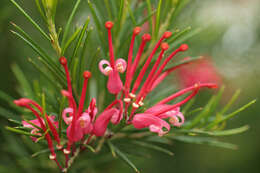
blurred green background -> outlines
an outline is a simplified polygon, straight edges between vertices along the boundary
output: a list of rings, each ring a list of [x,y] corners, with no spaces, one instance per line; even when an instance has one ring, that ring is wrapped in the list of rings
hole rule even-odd
[[[227,100],[236,89],[241,89],[242,92],[237,103],[235,104],[234,109],[260,96],[260,61],[259,57],[260,53],[260,0],[220,0],[216,1],[208,0],[195,0],[190,3],[184,9],[178,19],[178,26],[173,26],[182,28],[186,26],[199,27],[207,27],[201,33],[195,36],[188,42],[190,47],[188,54],[193,55],[204,55],[211,56],[217,69],[222,76],[226,88],[225,95]],[[229,173],[260,172],[260,142],[259,135],[260,129],[259,122],[260,102],[258,102],[229,122],[228,127],[236,127],[246,124],[250,125],[250,130],[245,133],[223,139],[229,142],[238,144],[239,149],[235,151],[201,145],[187,144],[176,142],[171,149],[175,155],[172,157],[151,151],[149,158],[132,158],[142,172],[148,173],[164,172],[170,173],[174,172],[215,173]],[[24,72],[33,77],[34,70],[26,60],[27,58],[36,56],[32,50],[20,40],[10,33],[11,26],[10,21],[13,21],[21,26],[37,40],[41,41],[41,37],[38,33],[13,5],[7,0],[1,0],[0,13],[0,55],[1,59],[0,64],[0,90],[5,92],[16,98],[20,96],[16,93],[17,83],[9,67],[14,63],[18,63]],[[8,124],[7,120],[1,117],[0,138],[0,148],[1,153],[0,162],[0,172],[41,172],[45,172],[44,165],[49,164],[48,171],[57,172],[49,167],[55,167],[53,163],[44,162],[45,155],[31,161],[30,154],[28,147],[36,147],[29,139],[25,147],[29,152],[26,152],[18,147],[25,145],[23,137],[5,131],[4,126]],[[133,172],[123,162],[119,161],[108,162],[104,161],[94,166],[97,172],[103,172],[104,168],[108,172]],[[56,18],[58,26],[64,26],[72,7],[73,0],[63,0],[59,5]],[[32,0],[19,2],[37,22],[43,25],[43,22],[40,17]],[[86,7],[87,3],[83,1],[80,11],[76,16],[78,20],[74,21],[76,25],[82,22],[83,18],[87,15]],[[86,170],[81,172],[92,172],[87,163],[80,163],[85,164]],[[0,102],[1,105],[8,108],[8,106]],[[200,102],[205,103],[202,98]],[[225,104],[225,97],[222,102]]]

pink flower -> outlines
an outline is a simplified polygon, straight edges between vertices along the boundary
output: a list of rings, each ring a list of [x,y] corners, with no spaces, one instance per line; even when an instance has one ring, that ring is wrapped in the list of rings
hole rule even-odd
[[[180,106],[186,103],[187,102],[197,94],[198,90],[202,87],[214,88],[217,86],[214,84],[210,84],[206,83],[208,84],[195,84],[195,85],[188,88],[182,90],[164,99],[159,102],[154,106],[148,109],[143,113],[134,115],[132,122],[131,122],[134,126],[134,127],[139,129],[149,127],[150,131],[158,133],[159,136],[161,136],[171,129],[168,123],[162,120],[163,119],[169,118],[169,122],[174,126],[178,126],[177,127],[181,126],[184,122],[184,117],[182,113],[180,111]],[[190,91],[192,91],[192,93],[187,97],[183,100],[173,105],[171,105],[165,104],[168,102]],[[169,127],[166,132],[161,128],[166,127],[166,124],[168,124],[167,127]],[[156,120],[158,121],[156,125]],[[147,117],[152,117],[150,118]],[[152,126],[153,128],[150,127]]]
[[[116,125],[117,124],[121,121],[123,117],[122,112],[123,114],[123,104],[121,100],[116,100],[113,102],[99,115],[94,124],[93,134],[94,134],[97,136],[102,136],[105,134],[107,127],[109,123],[110,122]],[[119,108],[118,108],[114,106],[119,106]]]
[[[146,128],[148,127],[151,132],[159,133],[157,134],[160,136],[162,136],[167,133],[170,129],[170,125],[166,122],[160,118],[156,116],[153,116],[147,113],[143,113],[141,114],[136,114],[133,119],[132,122],[133,126],[138,129]],[[163,128],[166,128],[167,130],[168,131],[163,131]]]
[[[113,23],[109,21],[107,23],[106,21],[105,27],[107,28],[108,32],[109,51],[110,55],[110,62],[106,60],[104,60],[100,61],[99,66],[100,71],[105,75],[109,77],[107,84],[108,91],[113,94],[115,94],[119,93],[122,89],[123,85],[119,75],[119,72],[123,74],[126,69],[126,64],[125,60],[120,58],[115,61],[113,47],[112,41],[112,37],[111,30],[113,26]],[[106,65],[106,67],[103,66]]]
[[[217,70],[212,63],[212,60],[209,58],[203,58],[197,61],[181,67],[175,72],[177,72],[177,76],[180,82],[183,87],[188,87],[195,84],[199,82],[202,83],[215,82],[213,83],[221,84],[222,82],[221,77]]]
[[[31,130],[31,134],[36,135],[40,136],[38,137],[42,136],[42,133],[40,133],[40,130],[42,130],[40,121],[37,119],[33,119],[35,120],[30,120],[30,123],[26,122],[27,121],[22,121],[23,126],[29,128],[33,129]],[[49,116],[49,119],[56,128],[58,128],[58,122],[54,120],[55,118],[55,116]],[[35,137],[31,137],[31,139],[35,142],[37,142],[37,138]],[[41,120],[44,124],[45,125],[44,119],[42,117]],[[38,128],[34,127],[37,126],[38,126]],[[31,125],[33,124],[36,126]]]
[[[26,98],[22,98],[18,100],[15,100],[14,103],[18,106],[24,107],[28,109],[35,115],[37,119],[30,121],[34,124],[40,127],[43,132],[44,135],[45,133],[45,138],[47,142],[51,153],[50,158],[51,159],[57,161],[56,159],[56,155],[54,150],[52,138],[51,137],[47,130],[47,128],[44,119],[40,117],[39,111],[42,115],[43,114],[43,110],[42,107],[32,100]],[[49,116],[46,114],[45,113],[45,118],[48,124],[48,126],[53,135],[54,139],[56,140],[58,144],[57,146],[58,148],[62,148],[60,141],[59,134],[58,134],[56,129],[58,126],[58,122],[55,122],[54,120],[54,116]],[[40,135],[38,136],[43,135],[37,132],[40,130],[33,127],[33,128],[31,132],[33,134]],[[30,124],[23,121],[23,125],[28,127],[32,127],[31,125],[27,125]],[[36,141],[35,137],[31,139],[34,141]]]

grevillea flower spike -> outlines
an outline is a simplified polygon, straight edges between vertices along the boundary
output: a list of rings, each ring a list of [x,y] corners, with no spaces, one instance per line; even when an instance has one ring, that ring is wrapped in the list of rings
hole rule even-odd
[[[177,68],[181,67],[182,65],[165,71],[166,66],[173,58],[177,53],[185,51],[188,49],[188,45],[183,44],[171,53],[168,57],[164,58],[165,52],[169,49],[169,45],[164,41],[168,38],[171,37],[172,33],[167,31],[163,34],[150,53],[141,69],[140,73],[137,76],[136,80],[133,82],[134,77],[141,59],[146,43],[151,40],[151,36],[145,33],[142,37],[142,41],[133,62],[133,49],[136,37],[141,31],[141,27],[135,27],[133,31],[132,37],[129,50],[127,64],[122,63],[122,71],[126,70],[126,77],[124,81],[124,87],[122,88],[121,80],[118,74],[119,69],[114,66],[114,56],[112,43],[111,30],[113,23],[111,22],[106,22],[105,26],[108,30],[108,39],[110,55],[110,62],[103,60],[99,63],[99,67],[102,73],[107,75],[111,75],[107,85],[108,91],[117,95],[122,89],[121,100],[125,101],[124,108],[125,117],[129,125],[132,124],[138,129],[148,127],[150,131],[158,133],[161,136],[170,130],[170,126],[164,119],[169,119],[170,124],[178,127],[182,125],[185,119],[180,110],[180,106],[181,106],[195,96],[199,89],[203,87],[214,88],[217,86],[212,83],[195,84],[195,85],[182,90],[166,98],[144,111],[144,113],[135,113],[138,109],[144,105],[144,101],[147,95],[162,82],[164,78]],[[105,133],[104,127],[106,127],[110,118],[118,114],[118,111],[111,109],[102,113],[95,123],[94,132],[98,137]],[[176,98],[189,92],[192,92],[187,98],[176,104],[172,105],[165,104]],[[152,64],[152,60],[156,53],[160,46],[161,50],[150,71],[148,73],[148,67]],[[149,75],[144,79],[146,72]],[[106,64],[107,68],[103,68],[104,64]],[[167,131],[162,131],[164,127]],[[130,114],[128,114],[130,105]]]
[[[42,136],[44,135],[46,140],[48,144],[49,149],[51,153],[49,157],[50,159],[55,161],[60,168],[61,168],[61,166],[57,160],[56,158],[56,154],[54,149],[53,142],[51,136],[47,130],[49,126],[49,128],[53,135],[57,143],[57,148],[59,149],[63,148],[62,147],[60,143],[60,139],[56,129],[57,127],[57,122],[54,121],[54,117],[50,116],[49,117],[46,113],[44,116],[47,122],[47,124],[44,120],[40,115],[41,114],[43,114],[43,110],[42,107],[32,100],[26,98],[22,98],[18,100],[15,100],[14,102],[17,106],[24,107],[30,110],[36,117],[36,119],[34,120],[32,120],[28,123],[24,121],[22,122],[24,127],[27,127],[32,128],[31,134]],[[39,127],[38,130],[35,126],[34,128],[30,123],[31,123]],[[37,139],[33,138],[32,139],[33,141],[37,141]],[[39,132],[42,131],[42,133]],[[48,127],[47,125],[48,123]]]
[[[69,107],[64,109],[62,115],[64,122],[68,125],[67,132],[67,136],[69,140],[68,143],[67,148],[63,150],[65,154],[70,154],[70,149],[71,145],[75,142],[77,142],[83,139],[84,135],[89,134],[92,132],[93,127],[92,122],[94,121],[96,113],[97,113],[96,102],[93,98],[88,109],[83,112],[85,101],[87,89],[88,81],[91,76],[91,72],[87,71],[86,70],[83,74],[84,80],[81,94],[78,106],[77,105],[73,95],[71,80],[67,64],[67,60],[65,57],[61,57],[60,60],[61,65],[63,66],[66,74],[68,90],[62,90],[62,94],[68,98],[69,103]]]
[[[126,62],[125,60],[120,58],[115,61],[114,52],[113,47],[111,30],[113,26],[113,24],[111,21],[107,21],[109,22],[106,22],[105,27],[107,28],[108,34],[109,51],[110,61],[104,60],[100,61],[99,66],[100,71],[105,75],[108,76],[108,80],[107,85],[108,91],[113,94],[117,94],[122,90],[123,86],[122,82],[119,75],[119,72],[123,74],[126,69]]]

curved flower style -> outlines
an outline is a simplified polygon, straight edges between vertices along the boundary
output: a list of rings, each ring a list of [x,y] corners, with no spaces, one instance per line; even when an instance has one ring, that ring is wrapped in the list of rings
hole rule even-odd
[[[61,57],[60,62],[64,68],[66,74],[68,90],[62,90],[62,94],[68,98],[69,103],[69,107],[64,109],[62,116],[66,124],[69,125],[67,129],[67,136],[69,140],[68,144],[67,149],[63,149],[65,154],[69,154],[70,152],[70,146],[75,142],[79,141],[83,138],[85,134],[90,134],[93,128],[92,123],[94,121],[97,111],[96,104],[96,100],[94,99],[93,98],[88,109],[84,112],[83,111],[85,102],[87,87],[88,81],[91,76],[91,74],[88,70],[83,73],[84,80],[80,99],[78,107],[73,96],[71,80],[67,64],[67,61],[65,57]]]
[[[107,28],[108,32],[109,51],[110,55],[110,62],[106,60],[104,60],[100,61],[99,66],[100,71],[109,78],[107,84],[108,91],[113,94],[115,94],[119,93],[122,89],[123,85],[119,75],[119,72],[123,74],[126,69],[126,64],[125,60],[120,58],[115,61],[113,47],[112,41],[112,37],[111,30],[113,26],[113,23],[109,21],[107,23],[106,21],[105,27]],[[106,67],[103,66],[106,65]]]
[[[39,113],[43,114],[43,110],[42,107],[32,100],[26,98],[22,98],[18,100],[15,100],[14,102],[17,106],[24,107],[30,110],[36,117],[36,119],[31,121],[29,121],[37,126],[39,126],[39,129],[36,129],[34,126],[31,132],[33,134],[39,135],[40,136],[45,135],[45,138],[48,144],[51,154],[50,153],[50,158],[51,160],[55,160],[58,165],[60,165],[59,164],[56,158],[56,153],[55,153],[52,139],[49,133],[48,133],[46,124],[43,118],[42,119]],[[58,149],[61,149],[62,147],[60,143],[60,139],[56,129],[57,127],[57,122],[55,122],[53,116],[49,116],[46,114],[45,113],[45,118],[48,124],[48,126],[54,137],[58,145],[57,146]],[[32,126],[29,125],[29,123],[23,121],[23,126],[31,128]],[[33,141],[35,141],[38,139],[32,138]],[[41,129],[42,133],[38,133]]]

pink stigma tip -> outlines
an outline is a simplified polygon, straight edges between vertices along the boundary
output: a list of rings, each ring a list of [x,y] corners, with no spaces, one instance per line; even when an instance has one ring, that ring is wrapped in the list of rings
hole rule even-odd
[[[142,37],[143,41],[150,41],[151,39],[151,38],[150,34],[144,34]]]
[[[164,34],[165,39],[166,38],[169,38],[172,34],[172,32],[168,31],[167,30]]]
[[[83,76],[85,78],[91,78],[92,75],[91,72],[87,71],[84,71]]]
[[[182,44],[180,47],[181,52],[182,51],[185,51],[189,48],[187,44]]]
[[[65,65],[67,64],[67,59],[64,57],[60,57],[59,62],[60,60],[60,64]]]
[[[114,23],[110,21],[108,21],[105,23],[105,27],[108,29],[111,29],[113,27]]]
[[[141,32],[141,28],[139,27],[135,27],[133,31],[134,34],[137,35]]]
[[[169,45],[165,42],[161,44],[161,49],[163,50],[167,50],[169,47]]]

